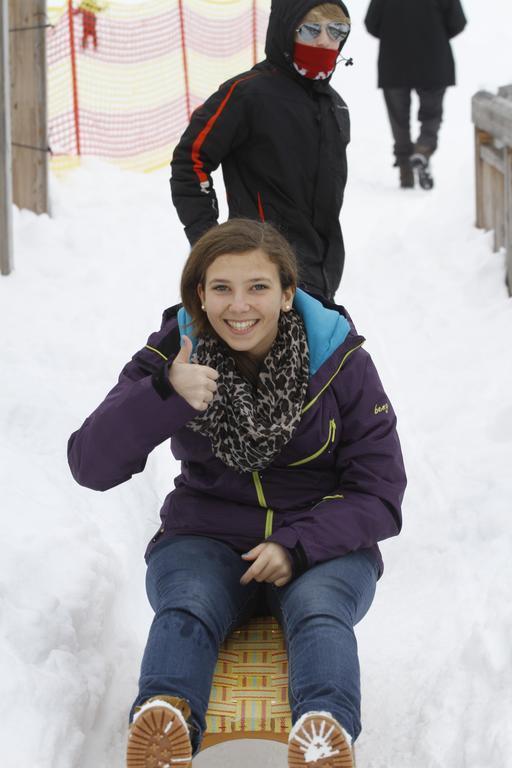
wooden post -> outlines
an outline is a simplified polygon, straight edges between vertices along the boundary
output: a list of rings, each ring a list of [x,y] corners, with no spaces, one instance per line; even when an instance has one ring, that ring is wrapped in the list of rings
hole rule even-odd
[[[11,65],[11,116],[12,130],[13,198],[16,205],[40,213],[48,212],[48,150],[47,127],[46,60],[46,0],[9,0]]]
[[[505,172],[504,176],[505,192],[505,247],[506,253],[507,275],[506,279],[509,293],[512,297],[512,148],[508,147],[504,149],[505,159]]]
[[[12,269],[12,200],[10,114],[9,41],[7,0],[0,0],[0,271],[2,275],[8,275]]]
[[[480,130],[475,126],[475,176],[476,182],[475,186],[476,200],[476,228],[486,228],[484,208],[484,168],[481,153],[482,146],[491,143],[492,137],[484,131]]]
[[[493,168],[494,224],[494,252],[498,251],[505,245],[505,198],[504,175],[504,162],[500,163],[501,170]],[[504,155],[503,151],[499,153],[503,156],[499,159],[503,160]]]

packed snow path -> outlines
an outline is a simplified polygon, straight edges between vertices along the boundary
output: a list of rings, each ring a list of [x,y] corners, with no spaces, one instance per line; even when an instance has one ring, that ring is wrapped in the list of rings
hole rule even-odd
[[[465,0],[471,26],[455,44],[460,86],[448,94],[440,149],[433,162],[436,187],[432,193],[398,190],[390,153],[391,140],[380,93],[375,90],[375,45],[358,26],[364,9],[356,11],[351,51],[357,66],[337,72],[337,86],[352,108],[353,140],[349,156],[350,177],[342,219],[348,259],[338,301],[346,305],[377,364],[396,409],[409,478],[402,536],[383,545],[386,570],[370,613],[359,628],[363,686],[363,733],[358,744],[358,765],[365,768],[482,768],[512,767],[512,633],[511,574],[512,304],[504,286],[504,255],[491,253],[491,236],[474,229],[471,94],[483,86],[493,90],[511,75],[503,70],[504,52],[510,50],[512,11],[505,0],[495,0],[493,14],[482,14],[476,0]],[[109,768],[123,764],[127,711],[135,692],[138,666],[151,615],[144,593],[143,547],[158,525],[158,509],[176,471],[165,445],[151,456],[145,473],[103,495],[77,487],[69,475],[65,457],[66,439],[112,386],[122,365],[159,324],[161,309],[178,301],[178,277],[188,247],[170,204],[166,171],[149,176],[129,175],[91,160],[64,180],[52,179],[52,219],[15,211],[15,273],[0,281],[0,470],[2,537],[0,564],[1,763],[9,768]],[[285,765],[284,746],[235,742],[199,756],[197,766]]]

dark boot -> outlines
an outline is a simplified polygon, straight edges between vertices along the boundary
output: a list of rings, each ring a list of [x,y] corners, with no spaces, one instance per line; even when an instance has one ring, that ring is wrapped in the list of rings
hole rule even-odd
[[[429,161],[431,152],[428,148],[416,145],[414,154],[411,156],[410,161],[413,169],[418,178],[418,182],[421,188],[425,190],[431,190],[434,186],[434,181],[431,172]]]
[[[414,176],[413,169],[411,164],[408,159],[407,161],[399,163],[400,188],[414,188]]]

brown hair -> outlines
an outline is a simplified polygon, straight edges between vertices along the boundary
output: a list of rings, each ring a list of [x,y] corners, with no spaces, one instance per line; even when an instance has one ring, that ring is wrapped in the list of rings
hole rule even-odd
[[[181,281],[181,296],[184,307],[191,317],[194,333],[201,335],[212,331],[211,327],[205,312],[201,308],[201,304],[197,290],[198,284],[204,287],[207,269],[219,257],[226,254],[240,254],[260,249],[268,256],[269,260],[277,266],[282,289],[296,288],[298,276],[296,259],[292,248],[285,238],[270,224],[248,219],[239,218],[230,220],[207,231],[194,245],[184,266]]]
[[[336,21],[350,24],[351,22],[349,17],[345,14],[340,6],[333,3],[322,3],[312,8],[306,15],[306,18],[310,21],[319,21],[322,19],[327,19],[330,21]]]

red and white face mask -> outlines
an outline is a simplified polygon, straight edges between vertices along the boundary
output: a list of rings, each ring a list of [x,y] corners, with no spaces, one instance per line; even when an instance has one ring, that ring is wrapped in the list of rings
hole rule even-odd
[[[339,52],[338,48],[332,49],[307,45],[295,41],[294,48],[293,65],[297,72],[308,79],[315,80],[323,80],[328,78],[334,72]]]

